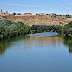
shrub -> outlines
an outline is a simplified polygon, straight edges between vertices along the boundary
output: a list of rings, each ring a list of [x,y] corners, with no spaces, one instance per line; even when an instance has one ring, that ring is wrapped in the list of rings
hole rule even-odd
[[[6,19],[8,18],[5,16],[1,16]]]
[[[30,27],[25,25],[23,24],[25,23],[20,22],[16,23],[10,20],[0,20],[0,38],[2,39],[3,38],[4,39],[18,35],[30,33],[31,31]]]

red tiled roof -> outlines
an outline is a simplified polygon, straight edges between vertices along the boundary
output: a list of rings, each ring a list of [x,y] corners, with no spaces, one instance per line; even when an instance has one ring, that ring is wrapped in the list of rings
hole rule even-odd
[[[30,13],[24,13],[24,15],[29,14],[33,15]]]

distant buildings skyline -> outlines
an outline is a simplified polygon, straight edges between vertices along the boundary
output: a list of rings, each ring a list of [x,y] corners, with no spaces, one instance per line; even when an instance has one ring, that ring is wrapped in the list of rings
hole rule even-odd
[[[14,10],[1,8],[0,10],[3,9],[4,13],[7,9],[8,12],[12,14],[12,13],[16,12],[14,13],[23,13],[21,14],[26,13],[38,14],[40,13],[51,14],[53,13],[65,15],[68,14],[72,15],[72,12],[69,13],[69,12],[64,13],[62,12],[50,10],[49,11],[45,10],[37,10],[33,9],[35,10],[30,9],[32,10],[26,9],[19,9],[19,12],[18,10]]]
[[[15,12],[11,13],[9,12],[8,14],[8,11],[5,11],[1,9],[0,14],[1,16],[2,14],[2,16],[11,14],[16,13],[16,15],[19,15],[30,16],[34,14],[31,14],[33,13],[31,13],[25,12],[27,13],[22,12],[24,13],[20,12],[22,13],[18,12],[17,13]],[[47,14],[45,15],[49,14],[52,15],[52,14],[61,15],[72,15],[72,14],[62,14],[50,13],[46,13],[48,14],[45,13],[36,13],[36,14],[33,15],[35,15],[38,14],[43,15]]]
[[[23,13],[25,14],[19,13],[15,13],[15,12],[11,14],[15,15],[13,14],[18,15],[23,16],[21,15],[26,16],[32,16],[32,13]],[[3,12],[3,11],[1,8],[0,16],[6,16],[10,14],[10,13],[7,12],[9,11]]]
[[[3,16],[6,15],[4,16],[9,15],[8,11],[4,12],[3,11],[1,8],[0,16]]]

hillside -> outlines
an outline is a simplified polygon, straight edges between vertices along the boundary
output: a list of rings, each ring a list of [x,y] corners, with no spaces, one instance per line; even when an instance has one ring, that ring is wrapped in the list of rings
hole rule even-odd
[[[8,18],[7,19],[11,20],[15,22],[19,22],[20,21],[25,23],[25,24],[30,26],[35,25],[59,25],[64,26],[64,25],[69,23],[71,21],[70,17],[69,19],[65,18],[65,16],[56,16],[56,18],[53,18],[49,15],[39,15],[25,16],[18,16],[10,15],[6,17]]]

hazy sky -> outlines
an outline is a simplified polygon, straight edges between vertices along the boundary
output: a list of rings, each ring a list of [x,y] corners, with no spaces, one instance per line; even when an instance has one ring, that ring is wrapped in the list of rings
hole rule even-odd
[[[72,0],[0,0],[0,9],[3,9],[4,13],[6,10],[9,11],[11,13],[15,12],[17,13],[21,12],[22,13],[28,12],[26,13],[34,13],[32,14],[39,13],[51,13],[64,14],[72,14]]]

